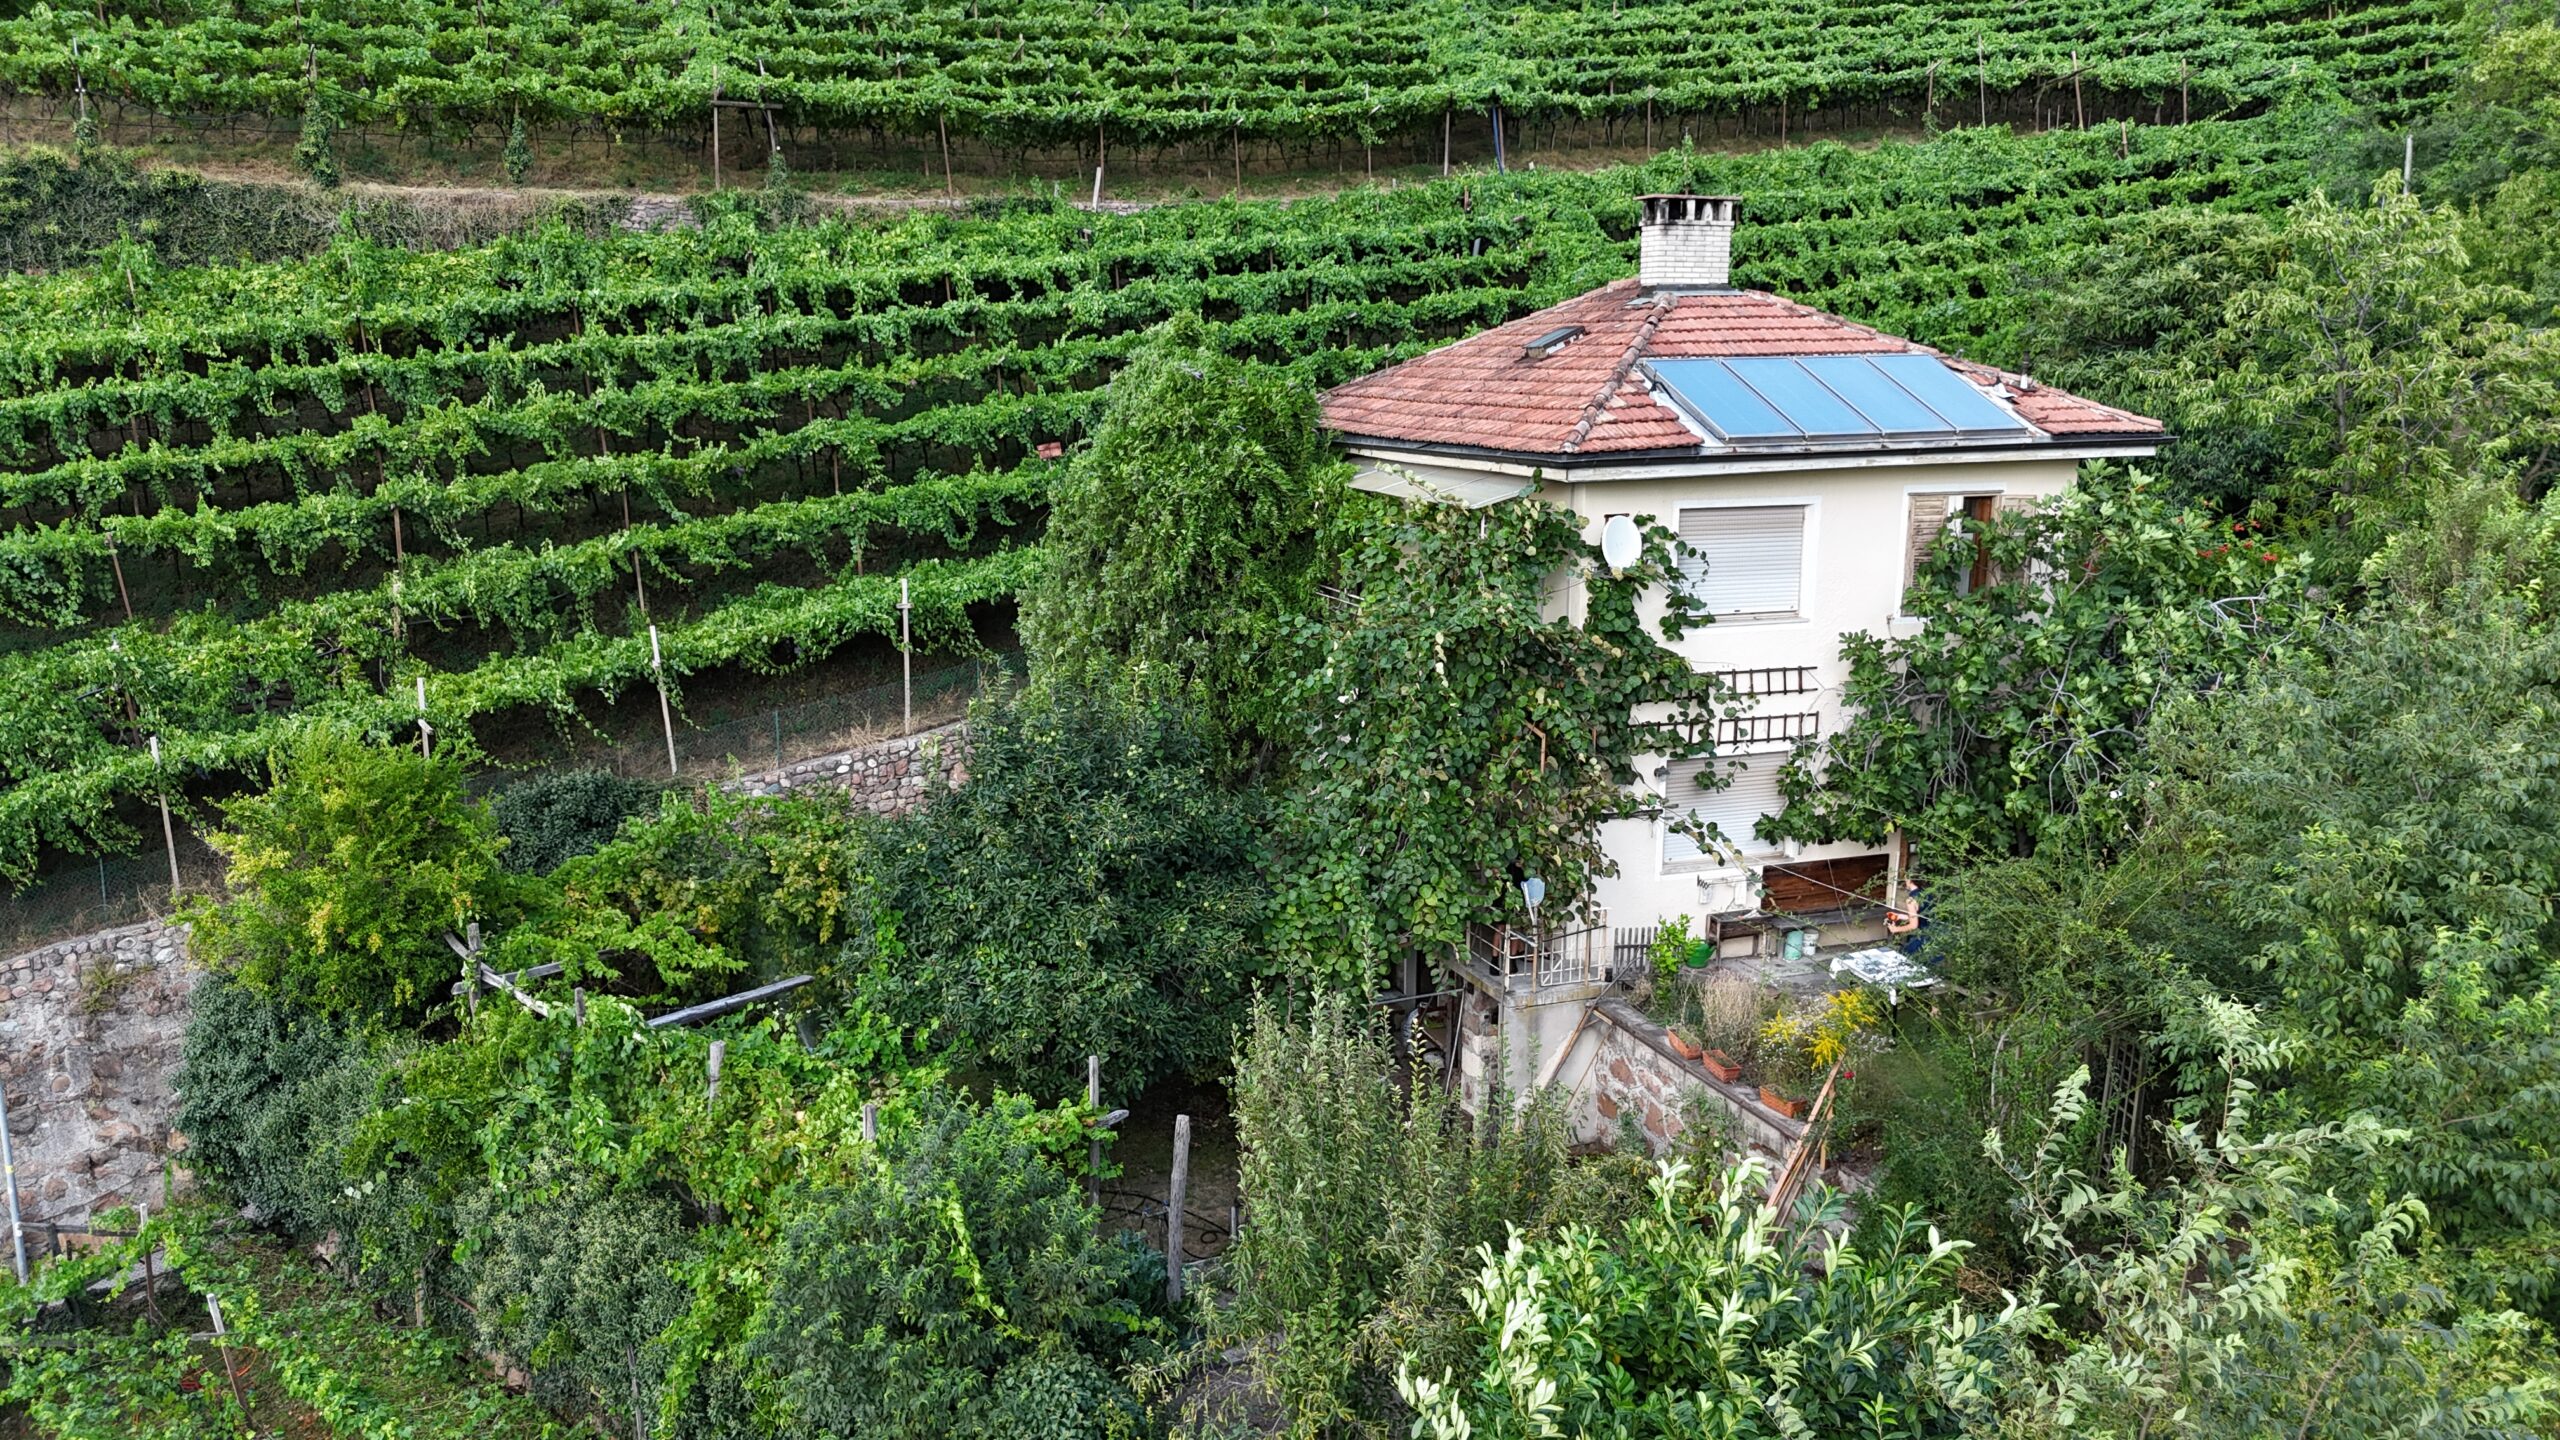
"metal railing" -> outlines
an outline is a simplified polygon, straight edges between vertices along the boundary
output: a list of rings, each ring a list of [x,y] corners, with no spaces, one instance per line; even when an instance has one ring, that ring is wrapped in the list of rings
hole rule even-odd
[[[1615,956],[1609,930],[1596,924],[1571,930],[1533,932],[1506,925],[1468,927],[1466,962],[1480,974],[1507,987],[1522,980],[1539,989],[1607,982],[1613,977]]]

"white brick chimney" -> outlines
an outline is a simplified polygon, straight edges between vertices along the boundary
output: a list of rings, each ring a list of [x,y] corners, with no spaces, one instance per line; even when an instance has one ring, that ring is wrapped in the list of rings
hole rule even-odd
[[[1639,282],[1644,288],[1730,288],[1730,250],[1738,212],[1738,196],[1648,195],[1641,197]]]

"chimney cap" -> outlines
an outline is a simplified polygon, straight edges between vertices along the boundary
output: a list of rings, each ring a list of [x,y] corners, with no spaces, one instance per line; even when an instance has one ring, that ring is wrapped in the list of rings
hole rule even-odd
[[[1662,193],[1637,196],[1643,225],[1650,227],[1702,224],[1726,226],[1737,224],[1740,196]]]

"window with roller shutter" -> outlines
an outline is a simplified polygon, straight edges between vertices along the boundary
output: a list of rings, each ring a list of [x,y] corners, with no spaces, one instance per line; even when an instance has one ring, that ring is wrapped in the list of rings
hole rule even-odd
[[[1693,814],[1700,823],[1712,823],[1730,846],[1746,855],[1769,855],[1783,848],[1779,843],[1756,839],[1753,828],[1763,816],[1777,813],[1784,806],[1778,790],[1778,772],[1786,757],[1782,754],[1771,754],[1744,761],[1739,770],[1726,770],[1731,761],[1674,762],[1668,779],[1665,804],[1667,821],[1678,822]],[[1663,855],[1665,865],[1724,860],[1724,854],[1703,849],[1694,837],[1666,827]],[[1732,775],[1730,785],[1709,790],[1698,777],[1709,770]]]
[[[1710,614],[1727,619],[1780,618],[1801,614],[1805,506],[1695,508],[1680,511],[1679,537],[1698,554],[1683,558],[1682,569],[1689,591]]]

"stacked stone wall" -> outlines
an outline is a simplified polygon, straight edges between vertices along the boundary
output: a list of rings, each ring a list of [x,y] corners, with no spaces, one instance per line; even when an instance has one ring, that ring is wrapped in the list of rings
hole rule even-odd
[[[872,813],[887,815],[906,813],[944,789],[962,784],[967,778],[968,739],[965,720],[920,733],[790,764],[780,771],[751,776],[734,783],[733,787],[751,795],[772,795],[815,787],[843,788]]]
[[[164,1166],[171,1152],[175,1097],[171,1086],[197,975],[182,926],[155,920],[47,945],[0,961],[0,1089],[5,1089],[20,1209],[26,1224],[80,1225],[101,1209],[162,1199]]]

